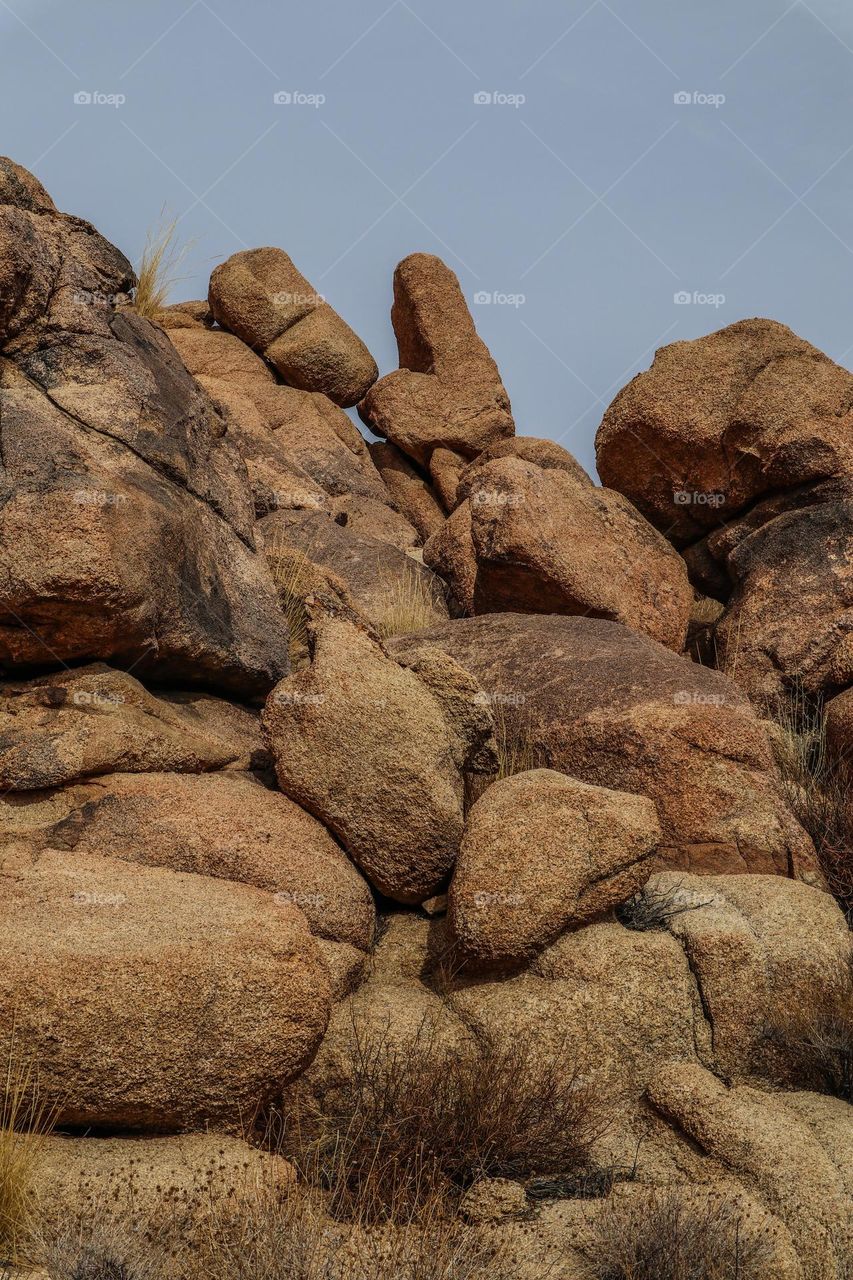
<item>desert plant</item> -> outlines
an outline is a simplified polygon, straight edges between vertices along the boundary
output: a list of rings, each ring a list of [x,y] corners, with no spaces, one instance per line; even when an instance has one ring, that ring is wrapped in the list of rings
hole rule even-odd
[[[36,1216],[34,1174],[47,1135],[52,1127],[54,1116],[53,1111],[40,1096],[37,1073],[31,1065],[21,1063],[17,1055],[13,1033],[7,1055],[2,1100],[0,1104],[0,1249],[4,1258],[15,1264],[28,1254]]]
[[[311,589],[316,577],[316,567],[304,552],[287,544],[280,536],[276,535],[265,544],[263,550],[277,591],[279,605],[287,621],[289,637],[289,653],[292,668],[304,663],[308,650],[308,616],[305,600]]]
[[[765,1031],[766,1037],[782,1050],[786,1067],[800,1086],[835,1096],[853,1104],[853,959],[829,977],[819,1000],[799,1007],[791,1003],[780,1002],[770,1015]]]
[[[794,684],[784,695],[774,700],[768,708],[775,727],[772,740],[786,798],[797,819],[813,840],[821,867],[829,888],[853,923],[853,832],[848,814],[850,787],[843,769],[827,749],[824,709],[821,700],[809,698],[799,684]]]
[[[711,900],[693,901],[686,894],[682,882],[659,887],[649,884],[615,909],[617,918],[626,928],[637,931],[663,930],[667,928],[671,920],[682,914],[709,905]]]
[[[492,783],[529,770],[548,767],[547,752],[536,740],[536,735],[526,719],[522,706],[509,701],[505,702],[493,697],[489,703],[492,713],[497,763],[497,767],[492,773],[470,773],[466,775],[466,807],[472,806]]]
[[[589,1274],[592,1280],[762,1280],[768,1259],[772,1257],[773,1245],[767,1226],[755,1225],[733,1201],[717,1196],[688,1200],[672,1191],[663,1190],[641,1199],[611,1198],[596,1220]]]
[[[387,1027],[369,1033],[354,1022],[347,1044],[330,1065],[330,1081],[312,1116],[292,1116],[290,1133],[315,1135],[287,1152],[311,1181],[330,1187],[333,1211],[346,1219],[354,1214],[372,1221],[397,1220],[440,1195],[451,1201],[458,1192],[483,1176],[524,1177],[535,1173],[565,1174],[591,1166],[591,1147],[607,1126],[594,1090],[559,1052],[542,1057],[529,1041],[515,1037],[505,1046],[473,1038],[460,1045],[442,1039],[436,1019],[424,1018],[414,1032],[395,1040]]]
[[[421,631],[436,623],[440,618],[438,607],[441,595],[438,579],[433,579],[413,566],[407,566],[402,574],[384,574],[382,590],[376,618],[377,631],[383,639]]]
[[[179,244],[177,236],[177,219],[166,221],[162,215],[157,228],[149,230],[137,273],[137,285],[134,292],[133,305],[135,311],[146,318],[155,319],[167,304],[169,294],[173,285],[180,279],[179,271],[190,247],[189,243]]]

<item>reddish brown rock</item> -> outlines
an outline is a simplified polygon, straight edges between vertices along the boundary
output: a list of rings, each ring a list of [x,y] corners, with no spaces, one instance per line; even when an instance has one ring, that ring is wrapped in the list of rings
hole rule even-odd
[[[467,459],[460,454],[450,449],[441,447],[434,450],[430,458],[429,465],[430,474],[434,488],[445,511],[450,513],[457,504],[457,491],[460,477],[467,465]]]
[[[449,894],[450,925],[463,956],[481,966],[523,962],[554,941],[564,929],[584,923],[631,896],[648,877],[651,860],[662,838],[653,803],[644,797],[592,786],[549,769],[537,769],[510,776],[491,785],[470,811]]]
[[[377,376],[377,368],[365,345],[301,274],[285,252],[276,248],[262,248],[237,253],[215,269],[211,277],[209,298],[211,310],[218,323],[263,355],[292,387],[324,393],[338,405],[349,406],[360,400]]]
[[[589,615],[620,621],[680,652],[684,642],[693,597],[683,560],[621,494],[593,487],[588,478],[578,479],[572,467],[542,467],[516,456],[505,456],[480,464],[479,460],[465,471],[457,492],[469,515],[461,515],[461,505],[424,549],[425,562],[447,579],[456,598],[472,613],[511,611]]]
[[[391,498],[400,511],[417,530],[423,542],[444,525],[445,514],[425,478],[420,474],[395,445],[384,442],[377,442],[369,445],[370,454],[379,472]]]
[[[655,801],[663,834],[659,857],[664,864],[704,872],[781,874],[819,881],[812,844],[787,807],[766,735],[750,703],[739,689],[720,674],[693,664],[619,624],[586,618],[502,614],[453,621],[415,637],[402,637],[388,643],[396,655],[426,644],[443,648],[477,679],[491,704],[502,709],[509,749],[535,756],[537,762],[595,785],[646,796]]]
[[[729,522],[733,515],[766,493],[853,473],[851,410],[853,376],[785,326],[767,319],[744,320],[697,340],[676,342],[658,351],[651,369],[635,377],[618,395],[604,416],[596,441],[598,471],[604,483],[628,496],[649,520],[681,546],[696,539],[708,529]]]
[[[496,366],[475,329],[456,276],[437,256],[415,253],[404,259],[395,270],[392,320],[398,344],[400,369],[377,382],[359,406],[361,417],[375,433],[391,441],[422,466],[427,466],[434,449],[444,447],[471,459],[495,441],[515,433],[510,405]]]

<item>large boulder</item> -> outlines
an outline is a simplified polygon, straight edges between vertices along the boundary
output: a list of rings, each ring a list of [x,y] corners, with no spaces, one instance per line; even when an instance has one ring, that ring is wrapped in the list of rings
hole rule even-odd
[[[661,837],[653,802],[643,797],[592,786],[549,769],[537,769],[508,777],[491,785],[470,811],[449,894],[449,919],[454,936],[465,959],[483,966],[525,961],[551,943],[563,930],[586,922],[632,895],[644,881]]]
[[[114,670],[104,664],[94,664],[0,687],[0,786],[5,790],[41,790],[102,773],[168,771],[195,773],[230,767],[264,769],[271,763],[260,732],[259,717],[245,708],[201,693],[150,693],[128,673]]]
[[[460,507],[424,548],[424,561],[448,579],[455,596],[472,613],[511,611],[586,615],[620,621],[680,652],[683,646],[693,597],[684,562],[666,541],[621,494],[594,486],[575,466],[542,466],[509,453],[483,462],[479,459],[464,471],[456,495],[469,512],[463,514]]]
[[[424,542],[444,524],[445,515],[428,482],[396,446],[383,440],[368,445],[371,457],[393,501],[400,511],[416,529]]]
[[[392,442],[417,463],[427,467],[434,449],[444,447],[471,459],[495,441],[515,434],[510,405],[495,363],[476,332],[456,275],[437,257],[427,254],[413,254],[399,262],[394,274],[394,301],[391,314],[399,351],[400,369],[376,382],[359,406],[359,413],[372,431]]]
[[[4,185],[4,199],[22,199],[22,204],[0,204],[0,393],[3,403],[3,466],[0,472],[0,557],[4,586],[0,626],[0,661],[9,669],[41,668],[79,660],[112,659],[171,681],[218,685],[242,693],[265,692],[286,669],[286,632],[264,561],[254,553],[251,533],[253,515],[245,468],[212,404],[186,371],[164,332],[122,305],[135,281],[127,260],[87,223],[32,203],[22,180]]]
[[[617,396],[604,416],[596,441],[597,468],[604,483],[626,495],[651,522],[680,545],[694,541],[709,529],[723,524],[762,495],[853,472],[853,439],[850,404],[853,391],[853,376],[781,323],[750,318],[696,340],[676,342],[658,351],[651,369],[636,376]]]
[[[255,888],[102,857],[59,852],[43,854],[34,866],[0,877],[0,1027],[23,1060],[37,1069],[40,1096],[60,1124],[124,1130],[171,1131],[219,1124],[238,1126],[308,1063],[324,1033],[331,1004],[327,970],[300,909]]]
[[[312,287],[281,248],[261,248],[237,253],[215,269],[211,277],[209,295],[210,308],[217,322],[267,358],[290,386],[325,394],[338,405],[349,406],[360,400],[378,375],[377,367],[366,347],[353,331]]]
[[[367,950],[372,943],[375,923],[373,900],[365,881],[323,826],[286,797],[263,786],[250,775],[236,772],[199,775],[155,773],[105,775],[92,784],[68,788],[61,794],[68,815],[43,833],[47,846],[89,856],[101,856],[251,885],[274,894],[277,902],[299,906],[315,935]]]
[[[543,615],[502,614],[455,620],[417,636],[400,637],[388,643],[397,656],[426,645],[441,648],[477,678],[488,700],[504,708],[507,756],[532,754],[540,763],[595,785],[646,796],[655,801],[663,834],[659,855],[663,864],[703,872],[762,872],[818,879],[813,845],[786,805],[769,744],[754,709],[740,690],[718,673],[681,659],[660,645],[614,622]]]
[[[310,664],[278,685],[267,701],[263,718],[281,790],[318,818],[336,835],[372,884],[383,893],[402,902],[420,903],[437,890],[455,862],[463,829],[463,769],[490,734],[491,720],[487,708],[477,705],[478,685],[439,651],[425,679],[393,659],[370,635],[344,618],[325,617],[315,623]],[[454,690],[443,702],[430,691],[430,678]]]

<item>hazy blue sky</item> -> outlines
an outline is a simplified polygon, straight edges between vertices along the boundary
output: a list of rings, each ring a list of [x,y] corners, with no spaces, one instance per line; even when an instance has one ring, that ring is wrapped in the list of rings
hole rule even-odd
[[[383,373],[397,366],[388,313],[393,265],[414,249],[439,253],[456,271],[512,398],[519,432],[558,438],[589,467],[595,429],[611,396],[667,341],[696,336],[741,317],[762,314],[783,320],[844,364],[853,350],[853,3],[842,0],[475,0],[321,0],[0,0],[0,150],[36,171],[62,208],[89,218],[135,261],[164,204],[194,245],[175,298],[204,296],[211,267],[240,247],[280,244],[369,344]],[[121,105],[74,103],[79,94],[124,95]]]

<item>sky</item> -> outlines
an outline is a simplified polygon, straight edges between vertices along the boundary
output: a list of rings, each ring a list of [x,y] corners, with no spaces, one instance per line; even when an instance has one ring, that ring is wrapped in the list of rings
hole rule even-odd
[[[172,299],[204,297],[211,268],[240,248],[279,244],[368,344],[384,374],[397,366],[389,315],[394,265],[409,252],[436,252],[456,271],[479,330],[497,361],[513,404],[518,433],[557,439],[591,470],[595,430],[614,394],[668,342],[700,336],[746,316],[763,315],[783,321],[844,365],[853,361],[853,19],[850,0],[410,0],[313,0],[308,5],[257,0],[0,0],[0,151],[36,172],[62,209],[87,218],[137,263],[149,230],[173,217],[188,249]]]

